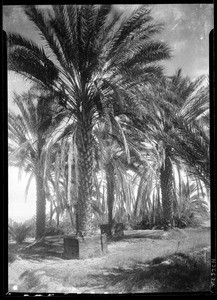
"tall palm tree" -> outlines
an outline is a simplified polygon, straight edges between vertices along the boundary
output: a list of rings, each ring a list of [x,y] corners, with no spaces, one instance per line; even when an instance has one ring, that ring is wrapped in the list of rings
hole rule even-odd
[[[190,166],[190,155],[193,155],[193,150],[196,146],[196,140],[191,141],[191,145],[195,145],[191,149],[189,155],[183,155],[183,151],[186,151],[190,145],[177,149],[176,141],[181,138],[180,133],[183,127],[188,126],[188,133],[186,128],[184,140],[187,135],[189,141],[192,135],[190,132],[190,125],[186,123],[192,123],[192,118],[199,118],[207,109],[208,92],[207,87],[203,86],[204,76],[200,77],[193,81],[188,77],[183,77],[181,73],[181,69],[178,69],[176,73],[172,76],[167,78],[163,78],[154,89],[150,86],[149,88],[140,89],[140,92],[144,100],[144,106],[147,112],[145,117],[141,120],[136,119],[135,126],[148,135],[153,141],[155,145],[155,149],[161,157],[161,164],[159,170],[160,176],[163,210],[165,225],[165,229],[173,226],[173,202],[174,204],[173,169],[172,162],[175,158],[174,151],[176,149],[176,155],[186,161],[188,160],[188,166]],[[204,157],[204,146],[199,149],[203,152],[203,159],[207,158],[206,153]],[[196,162],[191,160],[191,167]],[[192,168],[197,170],[198,164]]]
[[[119,213],[122,209],[125,214],[121,216],[125,218],[126,213],[130,214],[131,204],[134,197],[129,174],[126,172],[129,170],[139,173],[135,164],[139,159],[139,143],[137,138],[135,138],[134,133],[129,134],[125,129],[124,116],[110,116],[111,124],[107,124],[103,119],[95,126],[93,131],[95,154],[94,159],[95,163],[94,172],[94,191],[92,207],[99,216],[112,225],[114,218],[119,219]],[[66,208],[69,213],[72,221],[72,226],[74,229],[76,200],[78,188],[77,175],[77,149],[75,139],[71,142],[74,123],[72,120],[66,123],[57,134],[56,138],[52,135],[44,148],[45,173],[45,177],[50,180],[52,184],[50,188],[47,184],[47,179],[45,182],[47,192],[53,194],[54,206],[58,205],[63,212]],[[107,210],[102,202],[102,183],[105,188],[107,194],[105,203],[107,206]],[[107,213],[107,220],[104,218]]]
[[[107,116],[111,113],[115,94],[115,101],[119,101],[119,106],[124,107],[123,97],[124,91],[140,81],[151,82],[158,79],[162,72],[162,68],[156,62],[170,57],[170,51],[166,43],[152,39],[153,35],[161,31],[162,24],[153,24],[149,9],[142,5],[127,17],[120,14],[114,14],[112,5],[71,5],[67,6],[55,5],[46,11],[33,6],[26,6],[24,10],[25,14],[33,23],[39,32],[42,40],[42,47],[18,34],[12,33],[8,34],[9,56],[9,69],[39,83],[49,89],[54,90],[62,95],[62,105],[71,110],[71,116],[76,122],[76,140],[78,156],[79,184],[77,210],[78,216],[78,235],[91,235],[93,228],[91,201],[92,203],[94,154],[92,129],[99,115]]]
[[[43,163],[41,160],[41,156],[42,150],[45,144],[46,138],[51,132],[51,127],[54,128],[57,121],[54,118],[54,114],[52,111],[52,107],[55,103],[52,97],[52,103],[51,100],[51,96],[47,95],[39,96],[31,92],[27,92],[20,95],[15,94],[14,101],[20,113],[9,112],[8,117],[8,138],[9,142],[8,146],[9,154],[9,164],[18,167],[26,172],[30,172],[30,180],[35,176],[36,184],[36,239],[43,236],[45,229],[46,203],[46,198],[43,180]],[[55,112],[56,114],[56,107]]]
[[[69,216],[73,219],[72,227],[74,227],[76,201],[78,192],[78,183],[77,179],[78,175],[77,156],[77,148],[74,136],[72,133],[74,125],[73,121],[69,121],[59,130],[55,130],[60,132],[58,133],[55,138],[53,134],[48,140],[43,150],[43,155],[45,164],[44,167],[45,181],[46,191],[50,194],[56,194],[53,198],[54,206],[57,205],[63,210],[67,209],[73,217]],[[112,210],[113,211],[115,196],[115,191],[120,196],[120,191],[118,192],[116,181],[117,179],[123,183],[125,181],[127,166],[132,169],[132,165],[129,165],[129,152],[133,151],[127,147],[129,142],[126,138],[123,131],[115,117],[111,117],[112,123],[111,127],[103,121],[94,127],[93,133],[95,153],[94,158],[94,200],[92,203],[92,208],[101,215],[106,212],[100,209],[100,186],[97,174],[105,171],[107,186],[106,190],[107,192],[108,220],[110,224],[112,224],[113,218]],[[127,191],[123,188],[123,192],[126,196]],[[52,185],[47,185],[48,181],[50,181]],[[126,198],[126,202],[130,200]]]
[[[175,146],[174,143],[181,138],[181,132],[183,127],[185,128],[185,132],[182,136],[187,143],[175,153],[187,163],[189,172],[189,156],[196,150],[198,155],[201,154],[200,158],[207,161],[207,148],[204,152],[204,147],[203,143],[199,142],[197,138],[192,140],[192,131],[198,132],[196,123],[191,120],[200,118],[201,116],[207,108],[208,99],[209,95],[207,87],[203,86],[204,76],[199,77],[195,81],[191,81],[189,77],[182,77],[181,72],[180,68],[175,75],[170,78],[171,82],[170,89],[174,96],[167,98],[173,106],[173,110],[169,109],[169,124],[167,121],[168,131],[164,130],[165,135],[173,140],[174,132],[176,137],[172,144],[163,142],[166,146],[165,151],[165,169],[160,171],[163,179],[162,183],[165,184],[165,180],[171,180],[166,184],[165,191],[167,186],[168,191],[163,198],[167,204],[166,210],[170,206],[170,220],[172,221],[174,201],[172,190],[172,161],[175,157],[174,153],[175,149],[177,150],[178,142]],[[199,165],[199,159],[197,163],[191,159],[191,165],[194,165],[193,169],[198,169]],[[195,107],[191,112],[190,107],[193,103],[198,105],[192,105]],[[183,156],[183,151],[190,154]],[[193,149],[189,151],[189,147],[193,147]],[[169,206],[169,200],[167,202],[166,199],[170,199],[170,204]],[[174,99],[176,101],[171,101],[170,99]],[[167,165],[171,167],[167,169]],[[163,176],[163,172],[167,173]],[[193,124],[194,129],[191,128]],[[162,194],[163,192],[163,185],[162,187]],[[183,115],[180,120],[180,116]],[[191,143],[188,143],[191,139]],[[168,196],[170,192],[170,198]],[[166,100],[167,95],[165,95]],[[207,169],[209,164],[208,162]]]

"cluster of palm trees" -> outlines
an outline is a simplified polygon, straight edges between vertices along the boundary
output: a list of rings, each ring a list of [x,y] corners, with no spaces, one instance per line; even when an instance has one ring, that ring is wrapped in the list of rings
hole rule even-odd
[[[151,16],[151,11],[145,6],[140,6],[129,15],[115,11],[112,5],[55,5],[42,10],[35,6],[24,6],[24,12],[40,34],[40,45],[16,33],[8,33],[8,69],[19,74],[32,81],[32,86],[28,92],[14,96],[14,100],[21,114],[9,113],[9,164],[25,170],[35,177],[37,193],[36,238],[40,238],[45,233],[45,221],[46,201],[50,201],[57,214],[66,210],[78,235],[85,236],[95,234],[94,213],[103,214],[108,211],[108,223],[112,223],[115,217],[120,221],[123,216],[130,217],[152,212],[155,219],[156,212],[164,219],[165,229],[174,226],[174,208],[178,198],[176,191],[175,169],[179,176],[180,191],[183,184],[180,173],[184,172],[200,186],[200,190],[204,193],[209,190],[209,88],[203,76],[195,80],[183,76],[180,69],[171,77],[165,76],[159,61],[170,59],[171,55],[169,46],[155,37],[163,28],[162,24],[155,23]]]

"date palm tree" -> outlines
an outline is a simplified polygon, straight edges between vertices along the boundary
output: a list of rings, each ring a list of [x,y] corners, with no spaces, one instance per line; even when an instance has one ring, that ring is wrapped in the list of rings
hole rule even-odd
[[[15,94],[14,101],[19,111],[18,113],[10,112],[8,114],[8,135],[9,165],[17,167],[30,174],[29,180],[26,191],[27,191],[31,180],[34,177],[36,181],[36,239],[37,239],[43,236],[45,229],[46,205],[46,196],[43,181],[43,164],[41,160],[41,153],[46,141],[46,137],[51,134],[51,128],[54,129],[58,121],[58,120],[54,118],[54,114],[56,114],[56,107],[54,113],[52,111],[52,107],[56,103],[50,95],[39,96],[31,92],[27,92],[20,95]]]
[[[170,50],[166,44],[153,38],[153,35],[160,32],[162,28],[162,24],[153,23],[150,11],[146,6],[141,6],[127,16],[114,12],[112,5],[54,5],[46,10],[42,10],[35,6],[25,6],[24,10],[25,14],[33,23],[41,37],[41,46],[18,34],[12,33],[8,34],[9,56],[9,69],[37,82],[45,87],[62,95],[62,105],[71,110],[71,116],[76,122],[75,134],[78,157],[79,182],[77,211],[78,215],[78,235],[89,235],[93,232],[92,211],[93,172],[94,158],[93,136],[92,131],[96,121],[100,115],[108,116],[115,100],[122,108],[124,104],[123,97],[125,91],[141,81],[146,82],[156,81],[162,73],[162,68],[156,63],[161,60],[170,58]]]
[[[163,78],[154,88],[151,87],[138,90],[142,95],[145,109],[148,112],[142,120],[134,119],[134,125],[149,136],[149,140],[152,139],[155,151],[160,158],[160,163],[159,168],[161,187],[163,211],[165,223],[165,229],[173,226],[173,205],[174,201],[173,174],[173,167],[172,162],[178,157],[183,159],[192,170],[196,170],[202,164],[201,159],[202,156],[207,161],[207,151],[204,151],[207,145],[207,141],[204,136],[203,143],[195,140],[199,125],[194,125],[192,130],[194,118],[200,119],[207,109],[207,103],[209,95],[207,87],[203,85],[204,75],[193,81],[188,77],[183,77],[180,68],[172,77]],[[200,154],[197,150],[198,155],[202,155],[200,158],[198,157],[198,164],[192,161],[192,157],[197,146],[200,147]],[[180,147],[181,143],[176,144],[181,137],[181,131],[183,136],[182,143],[183,147]],[[191,144],[187,145],[183,141],[184,140],[188,143],[191,139]],[[184,154],[185,150],[187,153],[190,146],[189,154]],[[207,168],[210,168],[208,163]],[[192,137],[194,135],[194,142]]]
[[[139,174],[138,170],[135,163],[142,164],[139,160],[140,156],[139,152],[142,148],[134,134],[125,128],[124,115],[119,116],[110,116],[111,124],[107,124],[103,120],[95,126],[93,132],[95,153],[94,160],[95,164],[94,171],[94,200],[92,204],[94,212],[98,213],[100,218],[112,225],[114,219],[121,220],[126,214],[130,215],[133,199],[133,191],[129,173],[126,171],[131,170]],[[61,129],[55,139],[54,135],[51,136],[43,150],[45,166],[44,168],[46,191],[53,196],[53,205],[60,207],[61,211],[67,210],[69,212],[73,229],[75,226],[76,214],[75,210],[78,187],[77,177],[78,173],[77,166],[77,149],[75,139],[71,142],[74,123],[69,121]],[[102,184],[106,192],[105,201],[102,201]],[[53,184],[47,185],[48,180]],[[115,110],[114,114],[118,114]],[[119,214],[122,210],[122,215]]]
[[[210,153],[209,155],[210,143],[209,130],[210,126],[209,117],[209,85],[207,84],[199,89],[194,97],[186,99],[178,113],[173,117],[174,128],[172,128],[170,136],[166,137],[168,143],[174,150],[174,155],[180,158],[187,167],[188,173],[200,179],[205,185],[208,190],[210,185]]]
[[[187,163],[189,172],[189,166],[190,168],[189,159],[191,155],[191,169],[193,164],[194,165],[193,169],[198,169],[199,165],[199,162],[192,161],[192,155],[195,149],[198,156],[201,154],[200,159],[207,161],[207,153],[208,149],[204,150],[203,142],[200,142],[198,138],[192,140],[192,134],[194,131],[194,138],[198,131],[198,125],[194,122],[192,120],[200,118],[204,111],[204,109],[207,110],[207,104],[209,95],[208,90],[203,84],[205,76],[202,76],[193,81],[187,77],[183,77],[181,73],[181,69],[179,69],[174,76],[169,78],[169,83],[166,84],[166,93],[163,93],[163,98],[167,101],[169,105],[161,104],[164,108],[163,121],[163,133],[174,143],[165,143],[165,139],[162,139],[163,143],[165,159],[160,171],[162,198],[164,217],[169,226],[173,226],[174,204],[173,181],[173,175],[172,162],[175,158],[175,148],[176,150],[176,155]],[[178,144],[175,143],[181,138],[181,134],[186,143],[177,149]],[[193,105],[195,109],[191,110],[193,103],[198,105]],[[183,156],[183,151],[188,154]],[[185,134],[181,129],[185,128]],[[207,168],[209,168],[209,164],[208,162]],[[161,91],[159,95],[162,95]],[[174,135],[176,138],[173,139]],[[189,152],[189,147],[191,148]]]

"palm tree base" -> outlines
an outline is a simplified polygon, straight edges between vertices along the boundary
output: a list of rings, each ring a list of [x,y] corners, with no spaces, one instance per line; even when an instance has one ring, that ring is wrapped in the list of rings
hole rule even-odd
[[[107,237],[105,234],[99,235],[99,234],[94,236],[88,237],[68,236],[64,237],[64,257],[68,259],[83,259],[102,256],[102,255],[107,253],[108,251],[107,241]]]
[[[169,221],[165,221],[164,224],[164,231],[167,231],[174,228],[174,221],[168,222]]]

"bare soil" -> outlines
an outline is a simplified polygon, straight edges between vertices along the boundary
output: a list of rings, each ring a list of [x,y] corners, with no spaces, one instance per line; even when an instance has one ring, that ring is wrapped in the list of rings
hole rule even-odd
[[[47,237],[44,241],[28,249],[24,249],[32,242],[30,240],[20,245],[13,243],[9,243],[8,292],[37,293],[97,293],[101,294],[106,293],[114,293],[113,287],[117,273],[124,272],[134,268],[137,264],[144,264],[154,259],[176,253],[190,253],[210,246],[210,228],[205,228],[174,229],[168,232],[160,230],[129,230],[124,232],[124,237],[119,239],[108,241],[108,253],[96,258],[92,258],[83,260],[69,260],[64,258],[63,253],[63,239],[61,236]]]

